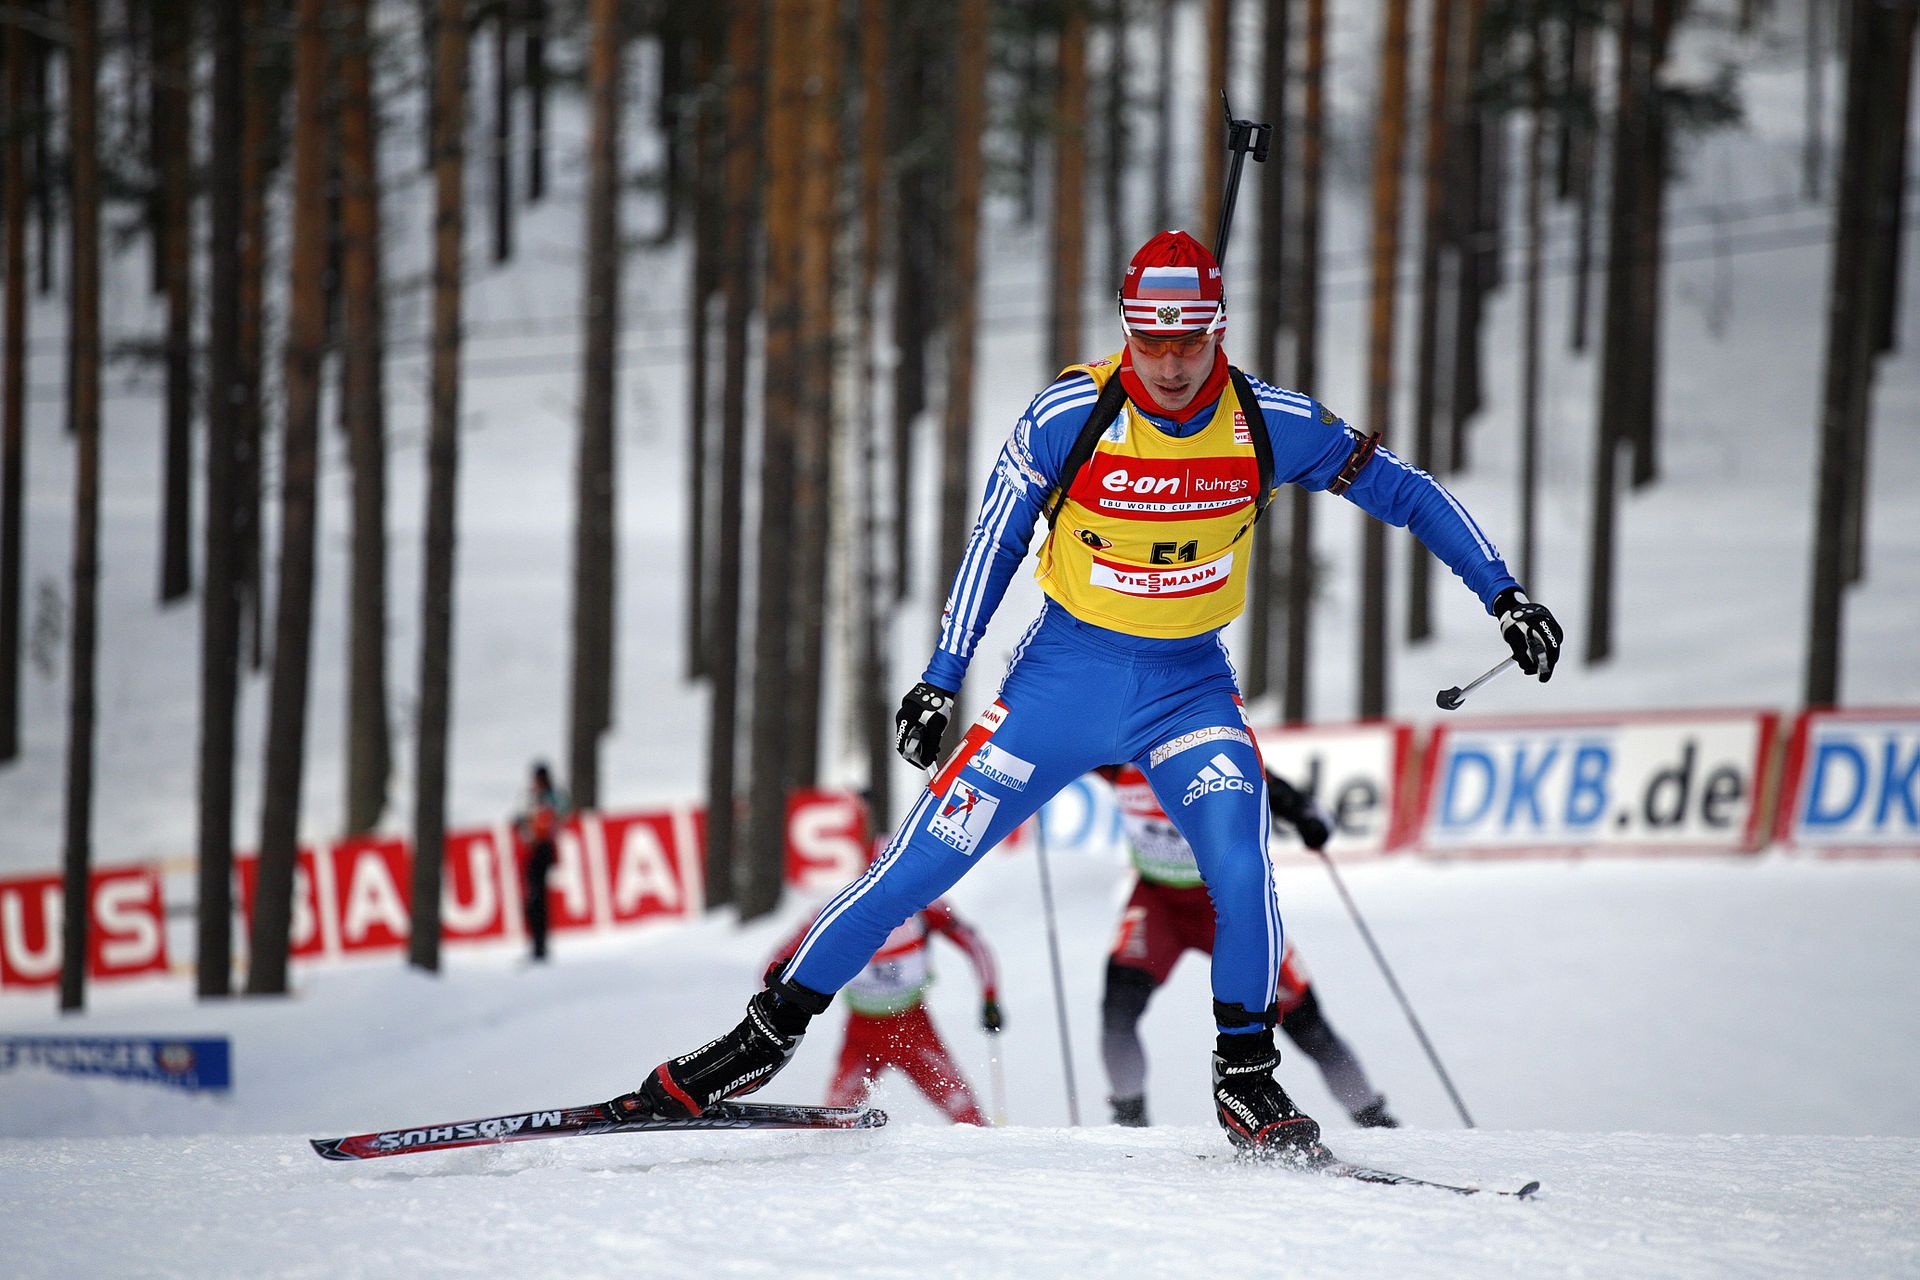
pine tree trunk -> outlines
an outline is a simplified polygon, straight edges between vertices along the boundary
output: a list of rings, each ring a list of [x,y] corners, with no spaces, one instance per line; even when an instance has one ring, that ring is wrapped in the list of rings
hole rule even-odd
[[[1201,108],[1196,139],[1202,163],[1200,188],[1195,206],[1197,213],[1196,229],[1218,252],[1217,235],[1223,193],[1225,168],[1224,121],[1220,97],[1222,91],[1229,88],[1230,63],[1229,50],[1232,21],[1232,0],[1206,0],[1206,69],[1202,84]]]
[[[49,298],[53,292],[55,245],[54,185],[52,129],[52,92],[49,85],[53,55],[53,42],[38,34],[29,36],[29,111],[32,133],[32,180],[31,198],[37,230],[36,254],[38,294]],[[27,0],[28,12],[39,13],[45,0]]]
[[[1909,170],[1908,148],[1905,144],[1905,124],[1910,114],[1918,7],[1909,2],[1893,14],[1893,46],[1889,61],[1891,84],[1885,118],[1901,129],[1901,142],[1893,150],[1879,202],[1881,263],[1878,274],[1883,282],[1881,302],[1875,328],[1875,352],[1892,353],[1898,346],[1903,250],[1906,224],[1905,201]]]
[[[1173,180],[1173,107],[1180,96],[1164,88],[1176,84],[1173,68],[1174,22],[1177,0],[1159,0],[1154,43],[1156,57],[1153,84],[1163,87],[1157,94],[1152,190],[1153,194],[1152,215],[1154,232],[1173,228],[1172,194]],[[1212,229],[1206,227],[1201,234],[1209,234]]]
[[[1296,379],[1301,388],[1314,395],[1318,377],[1319,294],[1323,145],[1325,124],[1326,0],[1306,0],[1306,62],[1303,87],[1301,149],[1300,267],[1295,291]],[[1312,607],[1315,570],[1313,554],[1311,493],[1293,486],[1291,496],[1287,593],[1287,658],[1282,710],[1287,724],[1303,723],[1308,720]]]
[[[428,473],[423,564],[418,726],[416,744],[414,838],[409,964],[427,971],[438,971],[441,939],[441,895],[451,698],[457,487],[465,222],[465,135],[468,121],[469,21],[465,0],[439,0],[434,95],[437,131],[434,171],[435,207],[432,278],[432,320],[427,455]]]
[[[1110,31],[1105,82],[1106,109],[1103,116],[1103,162],[1101,186],[1106,253],[1101,279],[1102,284],[1119,281],[1133,250],[1126,213],[1126,178],[1131,148],[1128,42],[1128,0],[1108,0],[1108,19]]]
[[[324,0],[300,0],[296,13],[294,72],[293,190],[286,344],[284,354],[285,416],[283,430],[279,564],[260,841],[247,988],[249,995],[286,993],[295,868],[298,849],[310,662],[317,519],[318,422],[325,325],[326,184],[329,143],[324,101],[329,73],[329,33]]]
[[[950,177],[945,170],[952,109],[953,76],[948,29],[931,10],[911,7],[897,11],[899,39],[893,65],[900,76],[890,96],[902,107],[896,114],[899,131],[892,143],[898,156],[895,276],[893,291],[893,344],[897,354],[892,385],[895,600],[903,598],[909,589],[913,516],[913,479],[916,429],[927,405],[928,345],[942,318],[944,277],[935,269],[946,257],[943,232],[949,220]]]
[[[264,526],[261,463],[265,431],[263,407],[263,338],[266,328],[265,295],[270,163],[281,118],[281,94],[269,69],[262,30],[267,0],[243,0],[243,25],[247,32],[246,99],[239,167],[241,190],[239,314],[236,379],[241,397],[235,441],[239,514],[235,526],[236,557],[243,604],[243,641],[249,667],[257,672],[264,664],[265,569],[262,533]]]
[[[1537,11],[1528,17],[1528,49],[1529,113],[1525,179],[1526,230],[1521,401],[1520,518],[1518,577],[1523,584],[1537,581],[1535,556],[1541,348],[1540,331],[1547,119],[1545,26]]]
[[[1255,368],[1268,377],[1277,376],[1281,331],[1285,319],[1286,175],[1285,156],[1290,0],[1266,0],[1261,105],[1273,132],[1270,157],[1261,183],[1255,324]],[[1274,518],[1260,520],[1253,529],[1250,653],[1244,662],[1243,691],[1248,700],[1264,695],[1270,686],[1273,666],[1274,585],[1279,575],[1274,559]]]
[[[1598,94],[1596,64],[1598,39],[1592,27],[1569,17],[1574,25],[1569,39],[1574,44],[1572,90],[1576,103],[1589,103],[1591,109],[1585,113],[1573,110],[1571,175],[1572,197],[1576,202],[1575,257],[1572,285],[1570,348],[1578,354],[1587,348],[1591,288],[1597,178],[1602,153],[1597,143]]]
[[[1390,435],[1393,389],[1394,330],[1400,206],[1400,183],[1407,89],[1408,0],[1388,0],[1381,56],[1381,91],[1374,152],[1372,216],[1372,276],[1369,333],[1367,428]],[[1360,630],[1361,656],[1358,707],[1362,719],[1385,716],[1388,697],[1387,598],[1388,564],[1384,522],[1369,518],[1364,525]]]
[[[349,621],[346,831],[372,831],[385,809],[391,765],[386,700],[386,598],[384,322],[381,258],[380,183],[371,61],[369,0],[348,0],[340,65],[340,108],[343,331],[340,410],[352,469],[352,541]]]
[[[710,527],[709,482],[711,303],[717,287],[722,226],[723,172],[715,137],[717,112],[706,101],[705,88],[713,81],[712,25],[699,27],[697,81],[703,87],[691,110],[693,228],[688,317],[690,340],[687,392],[688,496],[686,543],[688,556],[684,605],[685,671],[688,679],[700,679],[707,673]]]
[[[837,39],[835,6],[814,4],[809,9],[806,48],[811,56],[806,85],[800,218],[801,327],[798,341],[800,414],[795,429],[794,553],[793,646],[788,687],[789,733],[788,779],[797,787],[818,786],[823,693],[828,563],[827,533],[833,519],[830,472],[839,436],[834,410],[834,321],[833,272],[837,222],[835,203],[839,169]]]
[[[197,992],[202,998],[229,996],[232,987],[231,886],[242,585],[238,552],[239,490],[238,428],[244,402],[239,365],[240,236],[242,195],[239,165],[215,164],[209,170],[209,318],[206,393],[207,438],[200,702],[197,948]],[[210,155],[235,156],[242,146],[247,53],[242,0],[215,0],[213,7]]]
[[[4,218],[4,332],[0,344],[0,763],[11,761],[19,755],[22,610],[22,577],[24,561],[25,387],[28,270],[25,252],[28,186],[29,38],[22,23],[8,24],[5,35],[6,113],[0,144],[4,149],[0,218]]]
[[[1875,0],[1855,0],[1849,7],[1848,62],[1827,321],[1827,344],[1821,412],[1804,703],[1813,709],[1841,703],[1848,531],[1863,495],[1856,487],[1861,448],[1870,429],[1879,256],[1876,207],[1895,145],[1905,147],[1905,122],[1886,119],[1883,108],[1891,86],[1892,18]]]
[[[987,63],[987,6],[983,0],[964,0],[955,31],[954,167],[951,210],[950,273],[952,296],[949,323],[945,409],[942,431],[940,533],[934,581],[949,581],[957,571],[971,527],[968,508],[979,281],[979,240]],[[1078,342],[1077,323],[1068,318],[1077,311],[1081,262],[1079,164],[1077,157],[1084,118],[1084,11],[1071,3],[1060,43],[1061,62],[1056,117],[1056,159],[1052,237],[1054,250],[1051,348],[1056,369],[1074,357],[1060,358],[1063,342]]]
[[[587,95],[592,106],[586,236],[583,377],[575,548],[574,649],[571,690],[570,765],[576,803],[584,809],[599,806],[599,739],[611,721],[611,634],[614,540],[612,523],[617,401],[616,341],[619,325],[620,254],[619,191],[620,121],[624,40],[617,0],[594,0]]]
[[[801,315],[801,195],[808,67],[806,0],[774,0],[769,32],[766,223],[767,255],[765,390],[762,405],[761,493],[755,616],[754,689],[751,707],[749,798],[744,858],[736,868],[736,901],[742,921],[756,919],[777,907],[783,888],[786,804],[790,777],[787,687],[791,657],[792,504],[798,412],[790,393],[799,375]]]
[[[196,7],[192,0],[169,0],[154,11],[155,42],[162,55],[154,70],[154,102],[163,114],[155,129],[165,148],[157,158],[162,213],[158,248],[163,290],[166,298],[163,496],[159,598],[163,604],[186,597],[193,587],[191,550],[193,381],[192,178],[193,101],[192,42]]]
[[[881,486],[880,421],[876,410],[879,394],[875,300],[880,281],[886,181],[886,125],[890,105],[887,65],[891,42],[887,0],[861,0],[861,83],[859,276],[855,292],[859,357],[856,404],[851,426],[859,433],[853,454],[859,461],[858,483],[863,521],[856,539],[856,596],[861,650],[856,668],[855,706],[866,764],[869,818],[875,832],[891,829],[892,734],[887,705],[890,693],[886,638],[886,600],[879,561],[883,537]]]
[[[709,728],[706,899],[709,907],[730,904],[734,899],[737,817],[736,790],[742,577],[749,340],[754,298],[756,202],[759,184],[762,53],[758,6],[737,5],[729,17],[725,237],[721,262],[724,317],[717,498],[716,563],[707,667],[712,697]]]
[[[1453,311],[1448,336],[1445,438],[1436,442],[1435,469],[1450,473],[1467,470],[1469,425],[1481,406],[1481,326],[1489,284],[1485,274],[1488,263],[1483,242],[1490,170],[1489,141],[1480,112],[1472,104],[1485,56],[1482,26],[1487,0],[1462,0],[1459,72],[1460,82],[1453,95],[1458,105],[1452,125],[1449,211],[1451,280],[1442,286]]]
[[[492,148],[491,183],[492,213],[492,256],[495,263],[509,262],[513,254],[514,237],[513,214],[513,70],[512,59],[514,0],[496,0],[494,7]]]
[[[527,198],[531,204],[543,200],[546,190],[547,146],[546,116],[548,76],[546,50],[546,33],[549,10],[548,0],[524,0],[524,76],[528,101],[528,153]]]
[[[63,912],[60,1008],[68,1013],[83,1009],[91,922],[90,897],[94,773],[100,438],[100,184],[96,134],[98,55],[94,0],[68,0],[66,15],[72,38],[68,53],[67,101],[69,169],[71,367],[68,382],[69,419],[75,442],[75,513],[69,665],[69,709],[63,849]]]
[[[1054,182],[1051,236],[1053,255],[1048,376],[1084,357],[1081,346],[1081,306],[1084,283],[1085,243],[1084,189],[1087,95],[1088,85],[1086,63],[1087,21],[1085,0],[1063,0],[1063,23],[1060,39],[1054,119]],[[947,573],[956,568],[966,535],[967,462],[963,450],[958,459],[960,465],[958,519],[963,525],[954,539],[954,478],[943,471],[943,534],[938,572]],[[974,89],[968,82],[974,65],[961,59],[956,116],[956,148],[970,152],[974,141],[959,131],[960,113],[972,110],[964,100]],[[955,235],[962,231],[958,206],[962,198],[956,189]],[[971,294],[976,286],[970,281],[956,285],[959,291]],[[968,229],[977,236],[977,207],[968,214],[974,225]],[[977,259],[977,249],[966,251],[970,259]]]
[[[1422,227],[1419,272],[1414,387],[1414,458],[1416,466],[1431,472],[1437,468],[1435,440],[1440,413],[1438,390],[1440,343],[1442,257],[1447,248],[1451,211],[1448,198],[1453,174],[1449,143],[1460,106],[1451,74],[1459,46],[1452,0],[1433,0],[1430,7],[1427,111],[1425,119],[1422,184]],[[1432,556],[1416,553],[1410,558],[1408,579],[1407,638],[1414,643],[1431,636]]]
[[[1809,202],[1818,202],[1822,196],[1826,165],[1825,146],[1826,87],[1825,82],[1827,55],[1825,32],[1827,22],[1822,15],[1835,7],[1818,0],[1805,0],[1805,76],[1802,175],[1803,194]]]
[[[1645,143],[1636,158],[1642,169],[1635,186],[1639,204],[1634,216],[1635,236],[1632,288],[1634,317],[1631,325],[1633,388],[1627,423],[1631,457],[1631,485],[1639,489],[1658,478],[1658,397],[1663,261],[1663,228],[1667,173],[1668,131],[1659,86],[1676,12],[1676,0],[1654,0],[1647,36],[1647,60],[1640,94]]]
[[[1640,208],[1638,186],[1643,171],[1637,155],[1647,145],[1643,97],[1650,0],[1624,0],[1629,12],[1620,27],[1606,278],[1605,314],[1589,543],[1587,662],[1596,663],[1611,657],[1618,456],[1623,438],[1622,429],[1634,401],[1632,357],[1634,214]]]

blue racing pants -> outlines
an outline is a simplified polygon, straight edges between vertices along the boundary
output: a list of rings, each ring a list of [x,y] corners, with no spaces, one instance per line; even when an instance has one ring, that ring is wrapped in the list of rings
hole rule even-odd
[[[1212,981],[1216,1004],[1237,1006],[1253,1019],[1265,1016],[1275,1001],[1285,939],[1267,847],[1269,803],[1260,758],[1240,705],[1236,680],[1219,633],[1177,640],[1143,640],[1084,623],[1050,601],[1016,649],[996,701],[976,721],[914,802],[895,835],[864,875],[841,890],[821,912],[782,973],[783,977],[820,993],[833,993],[863,969],[890,931],[950,888],[985,854],[1071,781],[1098,766],[1131,761],[1147,775],[1160,802],[1194,850],[1217,915]],[[1260,1028],[1215,1009],[1223,1031],[1252,1031]]]

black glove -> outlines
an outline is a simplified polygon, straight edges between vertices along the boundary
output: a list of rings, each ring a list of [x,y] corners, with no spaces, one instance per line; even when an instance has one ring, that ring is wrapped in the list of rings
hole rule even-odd
[[[1495,599],[1493,609],[1502,633],[1523,672],[1544,682],[1549,679],[1557,662],[1563,637],[1562,629],[1546,606],[1530,601],[1519,588],[1507,588]]]
[[[983,1002],[981,1019],[984,1030],[991,1034],[998,1034],[1002,1030],[1003,1022],[1000,1007],[995,999],[988,997]]]
[[[915,685],[904,698],[895,718],[897,753],[916,768],[927,769],[938,759],[942,740],[954,706],[955,694],[924,682]]]
[[[1315,803],[1268,769],[1266,776],[1269,787],[1269,808],[1273,817],[1292,826],[1307,847],[1317,851],[1323,849],[1332,832],[1331,822],[1327,814]]]

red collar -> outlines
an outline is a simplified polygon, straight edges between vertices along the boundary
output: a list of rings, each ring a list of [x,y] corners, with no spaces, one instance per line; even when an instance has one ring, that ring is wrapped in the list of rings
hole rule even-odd
[[[1184,411],[1178,413],[1165,410],[1159,406],[1132,367],[1130,347],[1123,347],[1118,375],[1128,396],[1141,411],[1157,417],[1183,423],[1217,401],[1228,379],[1228,364],[1223,348],[1217,347],[1215,365]]]

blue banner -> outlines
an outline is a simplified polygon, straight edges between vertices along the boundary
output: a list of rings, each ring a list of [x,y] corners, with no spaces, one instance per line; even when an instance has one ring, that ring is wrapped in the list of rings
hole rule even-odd
[[[29,1065],[68,1074],[97,1075],[162,1084],[193,1091],[225,1091],[231,1088],[231,1050],[228,1038],[72,1037],[32,1036],[0,1036],[0,1071]]]

